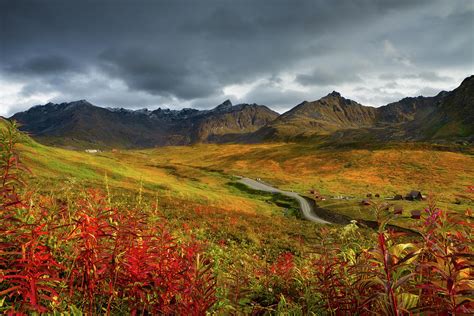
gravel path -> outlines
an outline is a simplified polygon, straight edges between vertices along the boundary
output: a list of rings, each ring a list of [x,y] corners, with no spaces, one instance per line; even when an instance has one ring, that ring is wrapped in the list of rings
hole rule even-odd
[[[330,222],[324,220],[315,215],[313,211],[312,207],[303,197],[298,194],[294,192],[284,191],[273,187],[259,181],[244,177],[239,180],[239,182],[251,188],[256,190],[274,193],[279,193],[285,195],[294,199],[298,201],[302,212],[304,217],[308,220],[318,223],[325,224],[330,224]]]

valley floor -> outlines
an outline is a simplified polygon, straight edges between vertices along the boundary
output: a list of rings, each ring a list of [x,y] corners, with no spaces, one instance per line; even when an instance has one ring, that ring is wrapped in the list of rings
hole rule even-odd
[[[253,145],[201,145],[181,147],[166,147],[144,150],[124,150],[90,153],[46,147],[26,137],[18,147],[21,160],[31,171],[25,182],[29,183],[25,195],[30,201],[30,212],[36,209],[69,210],[69,224],[95,201],[101,207],[90,212],[101,211],[104,205],[113,206],[115,216],[144,216],[150,227],[166,225],[179,245],[199,241],[206,257],[211,259],[216,280],[216,302],[211,309],[218,314],[289,313],[321,312],[332,308],[328,302],[341,296],[324,292],[325,282],[335,277],[349,283],[336,285],[341,289],[360,286],[350,280],[356,280],[345,267],[349,264],[357,269],[367,267],[365,256],[375,251],[371,260],[377,260],[381,239],[396,256],[404,256],[413,272],[417,265],[410,258],[426,247],[414,237],[403,237],[396,243],[388,231],[381,229],[358,228],[354,225],[324,225],[303,219],[298,202],[283,192],[266,192],[249,188],[238,181],[243,177],[259,180],[279,189],[310,198],[314,196],[310,191],[317,191],[325,199],[317,201],[318,205],[334,213],[367,220],[380,220],[382,212],[392,218],[392,207],[386,212],[384,203],[398,204],[404,208],[403,213],[394,217],[390,223],[416,230],[425,229],[419,220],[412,219],[410,211],[427,209],[426,213],[435,219],[437,207],[454,212],[453,217],[471,226],[470,210],[474,207],[471,190],[474,183],[474,157],[470,154],[407,146],[377,149],[325,149],[309,144],[276,143]],[[387,200],[397,194],[404,195],[412,190],[418,190],[430,196],[428,201],[393,201]],[[418,305],[410,284],[398,298],[408,309]],[[342,268],[329,276],[321,269],[328,266]],[[119,224],[110,216],[104,224],[116,230]],[[372,205],[364,206],[359,202],[372,193]],[[467,245],[466,232],[457,234],[463,247]],[[380,289],[375,286],[361,295],[357,299]],[[116,304],[128,304],[117,298]],[[102,308],[105,299],[95,307]],[[340,266],[328,265],[337,261]],[[370,308],[379,308],[377,302]]]
[[[376,203],[381,203],[398,194],[404,196],[413,189],[431,197],[442,208],[462,211],[474,205],[466,193],[468,186],[474,185],[474,157],[468,154],[430,149],[402,147],[375,150],[353,149],[322,149],[306,144],[294,144],[282,143],[255,145],[202,145],[179,147],[165,147],[147,150],[104,152],[93,154],[47,147],[34,143],[23,148],[27,165],[31,168],[38,182],[50,181],[53,187],[58,180],[78,182],[82,185],[103,187],[106,179],[111,187],[123,190],[135,190],[140,186],[149,194],[172,197],[245,213],[272,213],[275,209],[229,184],[236,181],[235,176],[244,176],[254,179],[259,178],[280,189],[290,190],[308,196],[311,189],[326,197],[325,201],[318,202],[322,207],[351,216],[374,219],[371,208],[363,206],[359,202],[369,194],[378,194],[381,198],[371,198]],[[423,207],[427,202],[396,201],[408,210]]]

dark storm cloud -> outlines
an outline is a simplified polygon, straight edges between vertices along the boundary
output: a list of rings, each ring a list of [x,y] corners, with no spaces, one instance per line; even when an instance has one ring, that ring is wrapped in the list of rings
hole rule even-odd
[[[70,60],[66,58],[59,56],[49,55],[51,56],[37,56],[27,60],[19,64],[7,65],[4,70],[11,73],[19,75],[41,75],[58,74],[78,70],[78,66]]]
[[[200,62],[184,54],[178,58],[179,51],[174,55],[169,55],[165,52],[159,50],[149,51],[145,49],[134,48],[136,49],[118,50],[119,49],[105,51],[100,55],[102,62],[100,65],[104,71],[113,76],[121,78],[133,89],[144,90],[152,94],[159,95],[172,95],[184,99],[191,99],[208,96],[220,87],[214,75],[208,71],[204,65],[200,65]]]
[[[301,102],[297,98],[314,95],[313,100],[328,88],[351,85],[371,84],[366,78],[380,78],[385,74],[392,74],[393,78],[380,79],[395,83],[412,75],[427,82],[427,86],[456,80],[472,71],[474,32],[466,31],[473,28],[473,5],[471,1],[367,1],[269,0],[253,1],[208,0],[198,1],[186,0],[164,1],[84,0],[80,1],[50,0],[39,1],[29,0],[0,0],[0,81],[22,86],[11,93],[20,104],[47,99],[47,95],[56,100],[87,99],[98,104],[128,106],[135,95],[137,102],[148,102],[142,106],[168,101],[176,104],[205,106],[205,102],[225,97],[224,88],[234,85],[244,85],[263,80],[268,83],[272,78],[293,77],[293,84],[305,87],[303,92],[294,87],[282,86],[292,84],[289,79],[273,84],[258,84],[239,99],[246,100],[254,96],[259,103],[292,105]],[[16,109],[14,101],[3,101],[12,109]],[[371,95],[370,100],[377,100],[377,95]]]
[[[350,73],[341,71],[323,70],[319,69],[310,74],[301,74],[296,77],[296,81],[302,85],[307,86],[312,86],[316,85],[323,86],[331,85],[340,83],[355,82],[359,82],[363,80],[355,73]]]

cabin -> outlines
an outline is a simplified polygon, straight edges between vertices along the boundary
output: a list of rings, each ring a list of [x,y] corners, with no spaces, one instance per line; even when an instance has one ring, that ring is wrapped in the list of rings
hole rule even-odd
[[[421,211],[419,210],[412,210],[411,213],[411,218],[414,219],[420,219],[421,217]]]
[[[322,195],[316,194],[315,193],[314,198],[315,200],[324,201],[325,199]]]
[[[395,205],[394,208],[394,214],[396,214],[401,215],[403,212],[403,207],[400,205]]]
[[[321,201],[325,200],[324,196],[318,191],[314,189],[312,189],[308,192],[311,194],[312,194],[315,200],[319,200]]]
[[[101,152],[97,149],[86,149],[85,152],[87,153],[96,154],[94,153],[98,153]]]
[[[405,197],[406,200],[414,201],[417,200],[423,200],[423,196],[420,191],[412,190],[414,191],[409,192]]]
[[[361,205],[367,206],[372,204],[371,200],[367,198],[368,199],[364,199],[361,201]]]

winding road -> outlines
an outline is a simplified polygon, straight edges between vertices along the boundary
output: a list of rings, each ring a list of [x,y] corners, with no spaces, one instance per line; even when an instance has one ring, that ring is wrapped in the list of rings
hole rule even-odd
[[[279,193],[292,198],[298,201],[302,212],[304,217],[308,220],[318,223],[325,224],[330,224],[330,222],[324,220],[315,215],[313,211],[312,207],[308,201],[298,194],[294,192],[284,191],[270,186],[259,181],[254,180],[249,178],[242,177],[238,182],[239,182],[251,188],[256,190],[269,192],[274,193]]]

